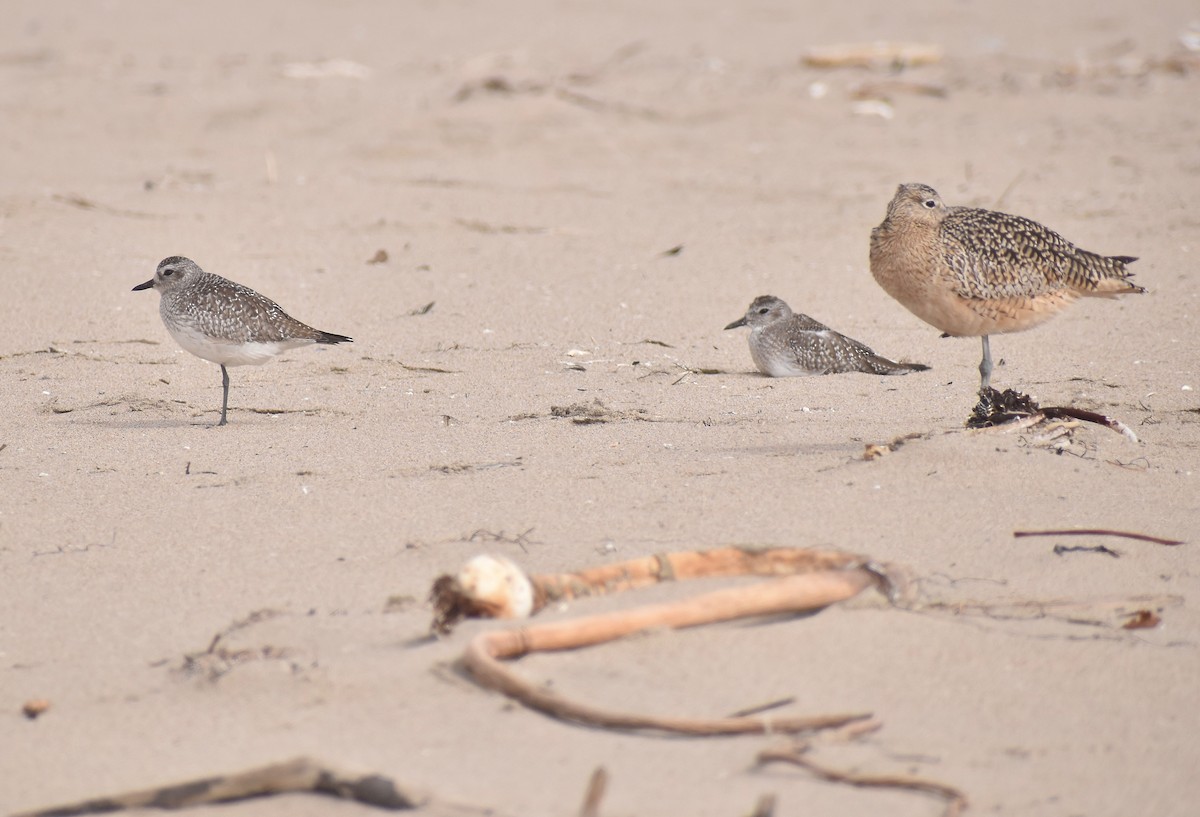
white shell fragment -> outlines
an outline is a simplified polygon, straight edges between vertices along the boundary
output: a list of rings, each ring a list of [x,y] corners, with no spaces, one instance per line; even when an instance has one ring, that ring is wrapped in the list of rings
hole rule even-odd
[[[459,572],[457,581],[464,596],[495,609],[496,618],[527,618],[532,614],[534,602],[533,586],[529,578],[513,561],[501,555],[482,554],[471,559]]]

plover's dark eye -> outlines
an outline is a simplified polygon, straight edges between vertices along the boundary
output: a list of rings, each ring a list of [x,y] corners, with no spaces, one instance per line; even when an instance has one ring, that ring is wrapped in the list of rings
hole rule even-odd
[[[162,271],[162,276],[167,277],[174,273],[174,269],[171,268],[167,268]]]
[[[926,199],[922,204],[928,209],[935,209],[937,205],[936,200],[932,199]]]
[[[762,314],[764,315],[768,313],[769,312],[769,308],[763,307],[758,310],[758,314]]]

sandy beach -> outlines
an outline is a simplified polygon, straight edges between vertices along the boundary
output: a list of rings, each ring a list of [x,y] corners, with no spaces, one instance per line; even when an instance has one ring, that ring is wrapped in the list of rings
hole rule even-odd
[[[1200,669],[1200,328],[1200,10],[1188,2],[941,3],[487,2],[9,2],[0,46],[0,813],[16,813],[246,769],[301,755],[389,777],[431,798],[419,814],[576,815],[594,768],[608,770],[603,817],[740,817],[774,794],[776,815],[940,815],[943,804],[923,792],[839,786],[798,768],[754,764],[781,737],[663,738],[560,723],[475,686],[455,666],[470,636],[506,624],[471,621],[446,638],[428,640],[430,583],[481,551],[503,554],[531,572],[574,570],[658,553],[738,545],[840,549],[903,568],[920,603],[900,610],[873,593],[806,617],[650,633],[596,648],[520,660],[521,674],[590,703],[669,715],[714,717],[787,698],[786,714],[871,711],[883,728],[854,742],[814,741],[813,757],[839,770],[924,777],[962,790],[974,815],[1193,815],[1200,793],[1196,692]],[[887,296],[868,271],[868,237],[901,182],[927,182],[948,202],[1023,214],[1102,255],[1129,255],[1144,296],[1083,300],[1035,331],[992,337],[996,385],[1121,419],[1139,441],[1092,423],[985,433],[963,428],[978,386],[979,340],[944,338]],[[157,293],[130,291],[175,254],[272,297],[296,318],[355,342],[290,351],[261,367],[232,367],[229,424],[219,429],[220,369],[179,349],[162,325]],[[770,379],[754,371],[744,331],[721,330],[766,293],[891,357],[932,366],[901,378],[856,374]],[[194,810],[231,817],[374,814],[361,804],[292,793]],[[805,60],[822,48],[867,43],[914,43],[929,60],[821,67]],[[687,596],[713,586],[702,581],[556,606],[538,618],[557,620]],[[1104,535],[1013,537],[1015,531],[1120,530],[1185,542],[1174,546]],[[205,655],[217,636],[246,659],[221,665]],[[600,422],[574,423],[569,407],[593,410]],[[37,719],[21,712],[32,699],[50,705]],[[1129,630],[1141,610],[1158,623]]]

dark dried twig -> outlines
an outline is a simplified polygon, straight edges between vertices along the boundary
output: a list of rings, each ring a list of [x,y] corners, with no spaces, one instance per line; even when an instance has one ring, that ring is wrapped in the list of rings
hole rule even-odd
[[[143,219],[151,219],[161,217],[154,214],[120,208],[100,203],[82,196],[71,194],[52,194],[51,199],[59,203],[85,210],[93,210],[114,215]]]
[[[116,531],[114,530],[111,541],[107,543],[100,542],[96,543],[91,543],[80,546],[70,546],[58,545],[54,550],[38,551],[34,551],[31,556],[36,557],[51,555],[58,555],[87,552],[94,548],[109,548],[115,546]],[[4,446],[0,446],[1,451]]]
[[[1169,539],[1131,532],[1103,529],[1069,529],[1065,530],[1013,531],[1014,538],[1038,536],[1058,536],[1081,535],[1110,536],[1120,537],[1170,546],[1184,545],[1186,541]]]
[[[673,386],[682,382],[690,375],[707,375],[728,374],[728,372],[716,368],[694,367],[682,364],[676,363],[677,367],[683,370],[683,374],[670,384]]]
[[[535,528],[531,527],[520,533],[511,536],[502,530],[497,533],[484,529],[476,529],[465,541],[473,542],[477,541],[494,542],[516,545],[527,552],[527,546],[531,544],[540,544],[528,538]]]
[[[433,367],[427,367],[411,366],[400,361],[396,361],[400,367],[407,371],[427,373],[440,373],[449,374],[460,373],[454,370],[449,370]]]
[[[462,463],[435,465],[430,465],[429,470],[445,474],[456,474],[490,470],[508,467],[520,467],[524,464],[521,456],[512,460],[478,463]]]
[[[794,696],[790,696],[785,698],[755,706],[742,709],[732,713],[731,717],[746,717],[763,713],[775,709],[784,707],[793,704],[796,700]]]
[[[1056,545],[1053,549],[1053,553],[1060,556],[1067,553],[1078,552],[1093,552],[1111,556],[1114,558],[1120,558],[1120,553],[1107,547],[1102,545],[1092,546],[1074,546]]]
[[[1046,418],[1053,419],[1070,418],[1102,425],[1116,431],[1134,442],[1138,441],[1133,431],[1124,423],[1114,418],[1094,412],[1072,407],[1057,406],[1043,408],[1042,413]]]

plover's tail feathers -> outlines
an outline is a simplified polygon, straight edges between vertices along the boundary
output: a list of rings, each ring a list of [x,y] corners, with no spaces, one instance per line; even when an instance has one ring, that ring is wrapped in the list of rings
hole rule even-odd
[[[346,342],[352,342],[352,338],[338,334],[325,332],[317,330],[318,335],[315,339],[317,343],[326,344],[336,344]]]
[[[912,372],[929,370],[931,368],[925,364],[900,362],[893,361],[877,354],[873,354],[862,361],[863,365],[862,371],[880,375],[903,375]]]

